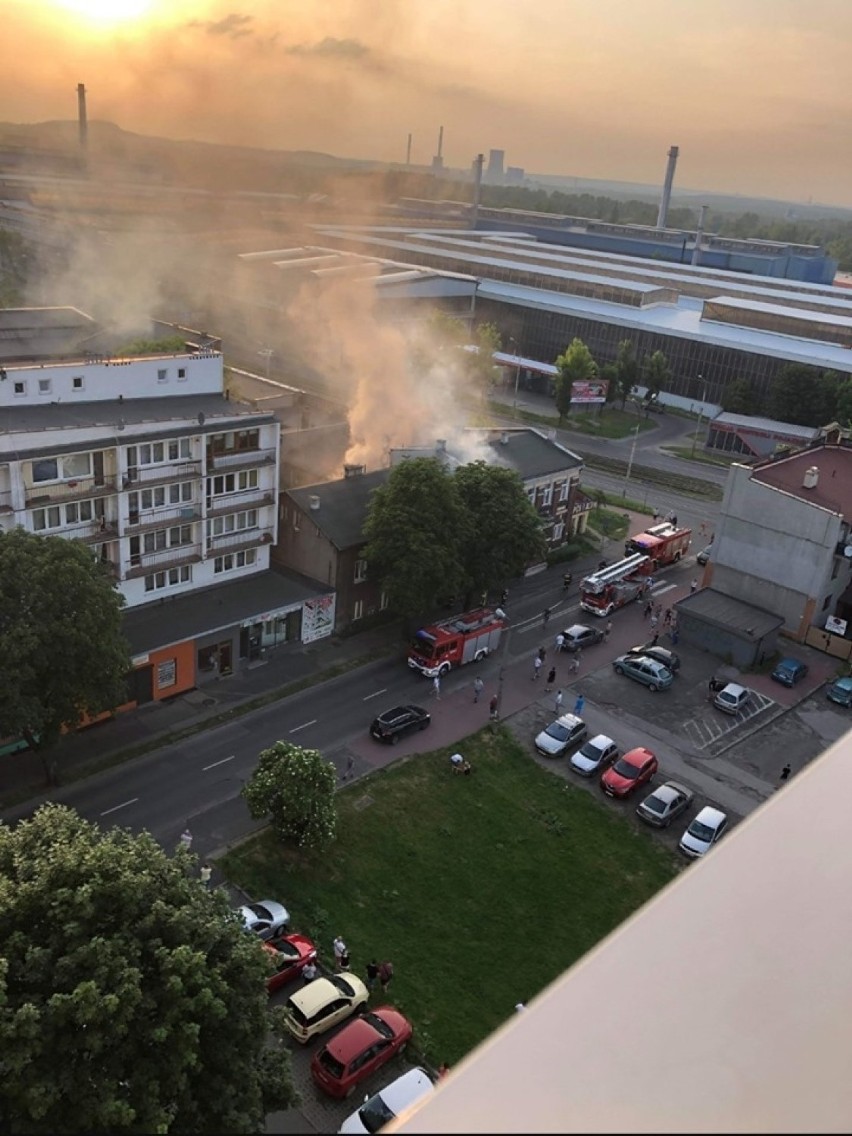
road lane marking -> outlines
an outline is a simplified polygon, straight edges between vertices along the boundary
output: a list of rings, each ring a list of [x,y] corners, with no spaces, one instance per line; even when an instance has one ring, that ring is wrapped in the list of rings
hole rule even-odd
[[[661,595],[673,589],[677,588],[678,584],[668,584],[664,586],[656,586],[652,587],[651,591],[654,596]]]
[[[123,803],[100,813],[100,816],[105,816],[137,802],[140,798],[133,798]]]
[[[215,762],[207,766],[203,767],[202,771],[207,771],[230,761],[234,759],[236,755],[232,755],[230,756]]]
[[[289,731],[291,734],[302,730],[314,724],[318,721],[315,719],[294,728]]]
[[[362,700],[367,701],[373,698],[383,694],[387,693],[387,688],[383,688],[383,689],[375,692],[367,696],[364,696]]]

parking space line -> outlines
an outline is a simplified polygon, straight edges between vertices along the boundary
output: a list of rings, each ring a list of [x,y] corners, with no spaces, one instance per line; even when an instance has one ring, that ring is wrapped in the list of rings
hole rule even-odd
[[[708,713],[688,720],[683,725],[683,731],[691,742],[700,750],[705,750],[732,732],[769,708],[775,705],[774,701],[756,691],[751,691],[746,707],[736,715],[725,715],[723,719],[720,712],[713,712],[708,705]]]

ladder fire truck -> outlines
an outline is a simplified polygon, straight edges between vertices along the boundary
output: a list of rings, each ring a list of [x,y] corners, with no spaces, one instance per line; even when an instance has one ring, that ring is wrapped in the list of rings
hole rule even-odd
[[[680,560],[688,551],[692,533],[690,529],[677,526],[669,521],[651,527],[645,531],[630,538],[625,545],[625,555],[640,553],[647,555],[657,568],[665,566]]]
[[[469,662],[482,660],[495,649],[506,626],[506,614],[499,609],[482,608],[464,613],[425,627],[416,632],[408,656],[408,665],[429,677],[442,676],[452,668]]]
[[[601,617],[607,617],[616,609],[646,594],[654,564],[647,555],[636,553],[583,579],[580,586],[580,606],[582,610]]]

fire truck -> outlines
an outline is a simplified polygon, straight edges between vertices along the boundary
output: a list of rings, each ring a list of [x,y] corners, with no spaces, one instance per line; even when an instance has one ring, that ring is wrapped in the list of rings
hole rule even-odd
[[[582,580],[580,587],[580,606],[582,610],[601,617],[607,617],[616,609],[645,595],[649,585],[649,578],[653,570],[653,563],[647,555],[636,553],[598,571]]]
[[[625,554],[642,553],[648,556],[653,562],[656,569],[678,561],[686,554],[689,548],[692,534],[690,529],[677,526],[670,522],[664,522],[649,528],[645,531],[630,538],[625,545]]]
[[[408,666],[429,677],[442,676],[451,669],[472,661],[479,661],[491,653],[497,646],[506,624],[505,613],[486,608],[481,608],[446,619],[416,631],[408,656]]]

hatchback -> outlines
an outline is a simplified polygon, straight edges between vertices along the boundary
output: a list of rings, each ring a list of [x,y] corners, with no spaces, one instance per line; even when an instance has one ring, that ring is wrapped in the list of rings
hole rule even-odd
[[[582,747],[574,753],[570,759],[570,765],[572,770],[582,776],[590,777],[605,770],[619,755],[619,750],[614,741],[606,735],[597,735],[584,743]]]
[[[707,545],[697,554],[696,559],[697,563],[703,566],[707,564],[710,558],[712,551],[712,545]]]
[[[792,657],[785,657],[780,660],[772,672],[770,678],[788,687],[794,686],[806,676],[809,668],[807,664]]]
[[[682,835],[679,845],[680,851],[690,858],[695,858],[705,855],[727,830],[728,824],[726,814],[711,806],[703,807]]]
[[[852,704],[852,677],[844,677],[837,680],[828,687],[826,692],[828,699],[840,705],[849,708]]]
[[[275,945],[264,941],[261,945],[267,957],[271,973],[267,980],[267,990],[271,993],[299,977],[307,963],[316,959],[317,953],[314,943],[307,937],[301,934],[292,934],[276,941]]]
[[[738,683],[727,683],[724,688],[715,695],[714,704],[720,710],[733,714],[739,713],[745,707],[750,695],[750,691]]]
[[[669,781],[657,788],[641,802],[636,811],[640,819],[655,827],[665,828],[692,804],[695,795],[688,788],[674,781]]]
[[[287,934],[290,917],[289,913],[284,906],[276,901],[268,900],[241,906],[237,911],[246,929],[253,932],[264,941],[274,940]]]
[[[674,673],[679,669],[681,664],[680,657],[674,652],[667,648],[650,643],[640,646],[635,646],[625,653],[630,656],[642,656],[660,662]]]
[[[347,973],[317,978],[288,998],[284,1007],[284,1021],[291,1035],[302,1045],[315,1036],[333,1027],[349,1016],[368,1001],[369,993],[365,984],[358,976]]]
[[[370,729],[370,734],[378,740],[391,744],[397,744],[402,737],[410,733],[426,729],[430,725],[431,719],[429,712],[420,706],[412,705],[405,705],[396,707],[381,714],[373,720]]]
[[[537,751],[547,756],[561,756],[568,750],[579,744],[587,735],[587,726],[581,718],[569,713],[564,715],[552,722],[536,736],[534,744]]]
[[[385,1064],[405,1047],[413,1032],[410,1022],[395,1007],[385,1006],[364,1013],[345,1027],[324,1045],[314,1056],[311,1063],[311,1074],[315,1083],[329,1095],[339,1098],[349,1096],[357,1085]]]
[[[659,661],[643,656],[627,655],[618,656],[613,662],[615,672],[620,675],[626,675],[634,680],[644,684],[652,691],[668,689],[672,685],[673,679],[673,673]]]
[[[600,786],[607,795],[619,798],[625,798],[641,785],[650,781],[657,772],[658,764],[656,756],[647,748],[639,747],[627,752],[603,773],[600,780]]]
[[[562,633],[564,638],[562,647],[562,651],[574,652],[580,649],[597,644],[604,638],[603,630],[580,624],[575,624],[565,629]]]

